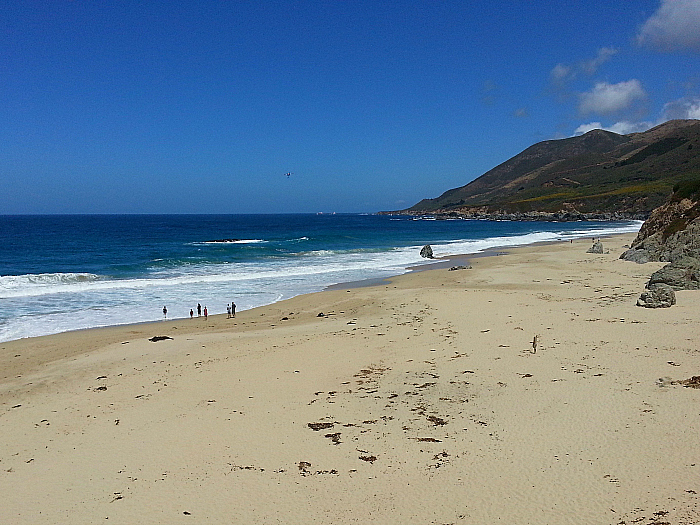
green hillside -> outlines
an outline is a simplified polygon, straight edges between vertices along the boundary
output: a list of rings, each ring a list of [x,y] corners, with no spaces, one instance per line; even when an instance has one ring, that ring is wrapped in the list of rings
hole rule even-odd
[[[617,214],[644,215],[663,203],[671,193],[674,185],[685,180],[700,179],[700,120],[677,120],[668,122],[644,132],[624,136],[596,129],[581,136],[558,140],[545,141],[534,145],[464,186],[447,191],[437,198],[424,200],[402,212],[409,213],[430,213],[475,214],[546,212],[574,212],[586,214]]]

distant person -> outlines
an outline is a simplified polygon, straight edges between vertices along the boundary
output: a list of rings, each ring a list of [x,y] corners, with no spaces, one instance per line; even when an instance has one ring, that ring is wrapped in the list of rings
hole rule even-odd
[[[204,316],[206,320],[208,317],[208,311],[206,305],[204,308]]]
[[[197,308],[198,317],[200,317],[202,312],[201,308],[201,304],[198,303]]]
[[[235,318],[236,312],[235,313],[236,307],[236,305],[233,301],[231,304],[232,317]]]
[[[192,309],[190,311],[190,316],[192,320],[193,317],[193,313],[194,313]]]
[[[167,318],[167,310],[166,306],[164,306],[162,311],[163,311],[164,318]]]
[[[231,306],[230,304],[227,304],[227,318],[231,318],[231,310],[232,312]]]

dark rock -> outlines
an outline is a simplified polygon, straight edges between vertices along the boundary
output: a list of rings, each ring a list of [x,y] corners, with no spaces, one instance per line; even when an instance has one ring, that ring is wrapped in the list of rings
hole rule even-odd
[[[629,249],[620,255],[620,259],[640,264],[644,264],[648,262],[652,261],[652,257],[649,251],[643,248],[636,248],[634,249]]]
[[[469,266],[459,265],[458,266],[454,266],[449,268],[448,271],[454,271],[459,270],[470,269],[473,267]]]
[[[637,302],[637,306],[640,306],[648,308],[667,308],[677,303],[674,290],[670,286],[663,284],[656,284],[651,286],[645,291],[641,295]]]
[[[598,240],[593,243],[593,245],[585,252],[588,253],[603,254],[603,246],[600,240]]]
[[[421,249],[420,254],[420,256],[426,258],[432,259],[434,258],[433,251],[430,245],[426,245]]]
[[[674,290],[693,290],[700,289],[700,259],[689,257],[680,257],[673,262],[656,271],[652,274],[646,288],[661,284],[669,286]]]
[[[641,263],[652,261],[671,262],[682,257],[689,257],[700,258],[700,217],[696,217],[700,204],[687,199],[676,202],[671,202],[666,205],[656,209],[642,227],[631,248],[623,253],[620,258],[626,260]]]

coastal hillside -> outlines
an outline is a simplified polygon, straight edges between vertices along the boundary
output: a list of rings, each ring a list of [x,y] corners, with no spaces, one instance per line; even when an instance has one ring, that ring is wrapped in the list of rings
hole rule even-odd
[[[700,120],[672,120],[641,133],[622,135],[602,130],[594,130],[580,136],[537,143],[464,186],[447,191],[436,198],[424,200],[399,213],[523,219],[646,218],[652,210],[664,203],[678,182],[700,178]]]
[[[623,254],[621,258],[641,263],[652,261],[661,262],[674,262],[682,258],[696,258],[700,267],[700,178],[692,181],[685,181],[674,186],[673,193],[666,203],[655,209],[644,223],[630,249]]]

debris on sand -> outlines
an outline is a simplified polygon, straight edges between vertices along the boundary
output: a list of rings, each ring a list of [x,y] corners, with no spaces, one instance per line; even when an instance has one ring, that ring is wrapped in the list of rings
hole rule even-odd
[[[308,427],[315,431],[332,428],[335,424],[331,422],[319,422],[317,423],[308,423]]]
[[[684,387],[691,388],[696,388],[696,389],[700,388],[700,376],[692,376],[691,378],[684,380],[675,381],[672,383],[683,385]]]

